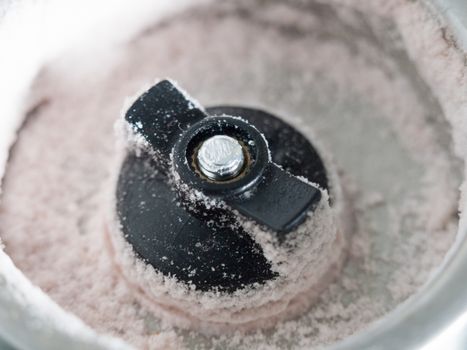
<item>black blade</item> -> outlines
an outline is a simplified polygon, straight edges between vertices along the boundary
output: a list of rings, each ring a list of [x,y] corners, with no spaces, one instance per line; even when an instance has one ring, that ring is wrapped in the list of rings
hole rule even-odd
[[[283,233],[291,230],[304,221],[309,210],[314,208],[319,202],[321,198],[321,191],[313,185],[306,183],[299,179],[291,175],[273,163],[269,163],[264,173],[263,177],[252,194],[228,201],[229,205],[244,215],[253,219],[260,224],[264,225],[277,232]]]
[[[207,116],[205,112],[185,94],[180,90],[169,80],[163,80],[151,88],[137,99],[126,113],[125,119],[132,127],[135,132],[140,135],[152,146],[153,150],[167,160],[175,142],[182,132],[193,124]]]
[[[185,182],[191,186],[197,187],[209,195],[213,195],[223,199],[242,214],[277,232],[289,232],[304,220],[307,212],[315,206],[321,198],[321,193],[318,188],[297,178],[264,156],[254,160],[254,165],[249,174],[239,181],[234,181],[229,184],[212,183],[198,177],[191,167],[192,158],[186,158],[187,153],[194,152],[196,145],[188,146],[191,139],[203,141],[198,134],[199,130],[203,130],[203,138],[215,133],[234,133],[236,138],[244,137],[243,142],[245,146],[250,148],[250,153],[261,152],[269,155],[268,147],[263,135],[246,121],[226,116],[219,118],[208,117],[205,111],[171,81],[163,80],[139,97],[126,114],[125,118],[135,132],[144,138],[152,148],[166,163],[161,163],[161,170],[167,166],[175,146],[174,158],[179,162],[178,170]],[[255,138],[254,146],[249,145],[250,138]],[[179,139],[188,139],[188,143],[180,143]],[[248,191],[248,196],[244,195],[242,191]]]

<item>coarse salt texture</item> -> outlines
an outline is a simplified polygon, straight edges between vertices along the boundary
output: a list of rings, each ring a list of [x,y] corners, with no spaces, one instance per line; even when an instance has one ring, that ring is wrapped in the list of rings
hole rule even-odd
[[[324,347],[363,329],[414,295],[435,274],[456,238],[459,221],[458,211],[466,207],[465,182],[459,195],[467,149],[465,59],[444,24],[419,1],[334,0],[330,1],[224,1],[194,8],[147,26],[145,30],[116,49],[111,63],[92,68],[71,53],[47,65],[35,82],[29,99],[31,108],[11,153],[4,179],[0,207],[0,235],[5,251],[26,276],[66,310],[76,315],[97,331],[116,336],[139,348],[311,349]],[[227,104],[264,108],[283,118],[310,139],[337,168],[336,182],[345,194],[334,204],[350,211],[347,223],[353,220],[347,257],[341,271],[331,283],[318,283],[318,273],[311,284],[290,284],[296,297],[313,285],[325,286],[313,296],[310,290],[300,302],[314,304],[290,321],[275,308],[258,307],[258,314],[248,314],[257,307],[247,298],[230,299],[227,310],[218,310],[219,300],[190,294],[175,285],[167,287],[180,292],[178,299],[161,293],[168,280],[160,281],[152,269],[137,262],[115,232],[109,212],[114,176],[118,168],[113,125],[126,99],[137,91],[164,76],[171,76],[206,105]],[[235,308],[242,310],[238,320],[246,334],[223,334],[222,311],[232,321]],[[318,264],[321,277],[337,253],[332,248],[333,237],[324,237],[330,261],[314,262],[313,252],[304,256],[308,265]],[[285,258],[260,230],[254,232],[271,260]],[[293,301],[284,288],[273,289],[265,300]],[[269,318],[279,322],[271,329],[257,331],[251,322],[267,322]],[[203,332],[189,330],[196,321]],[[295,261],[291,261],[286,271],[292,271]],[[215,313],[207,312],[209,305],[214,307]],[[298,273],[289,277],[298,282]],[[111,249],[127,254],[108,253]]]

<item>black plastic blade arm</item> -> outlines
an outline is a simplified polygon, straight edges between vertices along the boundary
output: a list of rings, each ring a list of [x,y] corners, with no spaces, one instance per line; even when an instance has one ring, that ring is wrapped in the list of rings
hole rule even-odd
[[[253,194],[229,200],[228,204],[245,216],[253,219],[260,224],[264,225],[277,232],[286,233],[294,229],[306,219],[307,213],[317,205],[321,198],[321,191],[316,187],[299,179],[285,171],[272,162],[268,164],[262,179],[255,190]]]
[[[174,144],[176,140],[183,131],[193,124],[207,116],[203,109],[199,106],[182,91],[178,89],[175,84],[168,80],[162,80],[139,97],[128,110],[125,116],[126,122],[130,124],[134,132],[140,135],[149,143],[153,150],[167,160]]]

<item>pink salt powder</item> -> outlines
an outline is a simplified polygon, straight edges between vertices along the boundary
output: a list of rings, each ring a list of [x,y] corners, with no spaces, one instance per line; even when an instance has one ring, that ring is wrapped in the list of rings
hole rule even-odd
[[[128,44],[117,64],[78,74],[79,66],[73,65],[74,75],[66,74],[73,57],[65,57],[46,68],[36,82],[31,99],[37,108],[29,115],[13,150],[6,174],[0,213],[0,234],[6,251],[22,271],[64,308],[74,313],[97,330],[121,337],[138,347],[187,348],[283,348],[288,344],[294,348],[313,348],[332,343],[362,329],[414,294],[438,267],[453,241],[457,223],[456,210],[459,167],[449,148],[449,133],[443,134],[442,112],[408,76],[415,71],[399,67],[402,53],[392,21],[393,17],[433,90],[440,99],[444,113],[454,125],[461,125],[460,114],[466,108],[459,85],[464,83],[464,67],[454,47],[445,41],[439,28],[418,3],[399,1],[379,7],[383,2],[348,0],[335,13],[326,5],[287,5],[283,3],[227,2],[184,14],[151,28]],[[342,187],[351,194],[357,223],[349,249],[350,256],[340,277],[321,293],[319,300],[307,313],[291,321],[284,321],[272,330],[247,335],[206,337],[196,331],[188,332],[167,325],[140,296],[131,289],[114,267],[106,248],[105,219],[108,208],[108,189],[114,163],[113,121],[119,116],[123,100],[157,76],[171,76],[197,95],[203,104],[225,103],[263,107],[283,117],[331,154],[342,173]],[[465,157],[465,127],[455,132],[458,152]],[[352,12],[352,5],[367,13],[368,27],[360,27],[362,12]],[[373,43],[387,40],[388,47]]]

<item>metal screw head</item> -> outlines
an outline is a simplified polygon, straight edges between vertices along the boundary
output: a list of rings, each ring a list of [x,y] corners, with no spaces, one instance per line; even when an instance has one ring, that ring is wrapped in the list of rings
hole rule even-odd
[[[199,168],[204,175],[213,180],[228,180],[233,178],[239,174],[242,169],[245,162],[245,159],[242,146],[236,139],[225,135],[216,135],[203,142],[198,151],[197,156],[197,160]]]

